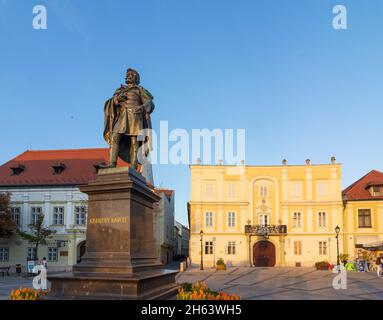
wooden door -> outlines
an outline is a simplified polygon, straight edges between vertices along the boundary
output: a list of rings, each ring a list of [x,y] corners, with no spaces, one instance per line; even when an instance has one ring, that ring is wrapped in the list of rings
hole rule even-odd
[[[253,260],[254,266],[259,267],[271,267],[275,266],[275,245],[268,241],[260,241],[256,243],[255,244],[253,248]]]

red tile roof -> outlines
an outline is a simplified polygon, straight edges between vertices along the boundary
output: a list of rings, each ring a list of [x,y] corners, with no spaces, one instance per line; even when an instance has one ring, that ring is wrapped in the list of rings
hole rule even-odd
[[[360,179],[355,182],[347,188],[342,192],[343,198],[348,201],[365,200],[383,200],[383,197],[376,197],[372,196],[368,189],[369,186],[376,185],[383,185],[383,173],[375,170],[373,170],[367,174]]]
[[[153,190],[155,191],[154,192],[158,194],[163,193],[164,193],[168,200],[169,202],[171,199],[172,195],[174,192],[174,190],[166,189],[157,188]]]
[[[28,150],[4,164],[0,166],[0,186],[32,186],[49,185],[76,185],[85,184],[96,177],[96,170],[94,166],[103,163],[108,163],[109,159],[109,148],[95,148],[93,149],[52,150],[33,151]],[[60,163],[64,163],[65,167],[61,174],[53,174],[54,171],[52,167]],[[16,167],[20,165],[24,166],[24,170],[18,175],[12,175],[11,167]],[[117,166],[128,166],[128,164],[119,159]]]

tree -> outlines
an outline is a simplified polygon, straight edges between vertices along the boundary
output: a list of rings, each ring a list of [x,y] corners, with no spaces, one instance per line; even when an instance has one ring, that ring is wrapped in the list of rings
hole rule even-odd
[[[13,235],[16,230],[16,225],[12,217],[10,206],[10,201],[11,197],[10,193],[0,193],[0,238],[7,238]]]
[[[26,240],[35,247],[35,255],[37,255],[33,258],[38,261],[38,250],[40,243],[41,245],[45,245],[47,244],[47,240],[51,238],[52,236],[56,231],[44,227],[44,214],[39,214],[35,223],[32,223],[27,226],[31,229],[31,233],[25,232],[22,231],[18,229],[17,232],[18,235],[25,240]]]

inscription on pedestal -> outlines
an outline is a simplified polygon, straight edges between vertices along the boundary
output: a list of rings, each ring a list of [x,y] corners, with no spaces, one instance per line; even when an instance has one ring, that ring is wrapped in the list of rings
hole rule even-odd
[[[100,217],[96,218],[89,218],[89,224],[105,224],[122,223],[128,223],[129,221],[128,217]]]

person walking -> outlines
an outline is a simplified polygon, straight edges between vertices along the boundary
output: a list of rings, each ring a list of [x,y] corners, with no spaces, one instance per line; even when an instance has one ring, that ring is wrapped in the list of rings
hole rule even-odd
[[[377,276],[380,278],[382,278],[381,274],[382,272],[383,256],[383,254],[380,254],[378,258],[376,260],[377,272]]]
[[[41,262],[41,264],[46,270],[47,268],[47,261],[46,257],[44,257]]]

